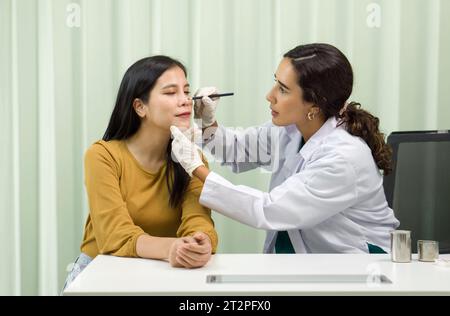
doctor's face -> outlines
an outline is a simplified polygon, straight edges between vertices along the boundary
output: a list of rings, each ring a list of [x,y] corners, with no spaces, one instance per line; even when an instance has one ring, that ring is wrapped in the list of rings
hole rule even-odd
[[[189,128],[190,124],[190,118],[192,110],[192,100],[190,96],[189,86],[184,71],[180,68],[176,66],[167,70],[159,77],[150,93],[148,103],[145,107],[145,117],[142,122],[142,124],[169,131],[172,124],[183,130]]]
[[[312,104],[303,101],[303,92],[298,83],[298,77],[290,58],[283,58],[278,67],[274,76],[275,83],[273,87],[265,98],[270,102],[270,106],[273,124],[279,126],[287,126],[293,124],[300,126],[307,123],[307,115],[312,106]]]

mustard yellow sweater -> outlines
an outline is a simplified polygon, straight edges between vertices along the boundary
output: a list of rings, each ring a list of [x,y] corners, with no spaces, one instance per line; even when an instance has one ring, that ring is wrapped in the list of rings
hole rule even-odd
[[[128,149],[124,141],[98,141],[89,148],[85,155],[85,183],[87,191],[90,211],[85,226],[83,241],[81,245],[81,251],[93,258],[98,254],[110,254],[118,256],[137,257],[136,248],[136,242],[138,237],[143,234],[160,237],[179,237],[191,235],[198,231],[206,233],[211,239],[213,250],[215,252],[218,240],[211,216],[211,211],[198,203],[203,184],[197,178],[192,178],[179,209],[171,208],[168,203],[170,194],[167,187],[165,175],[166,164],[158,172],[153,174],[143,169]]]

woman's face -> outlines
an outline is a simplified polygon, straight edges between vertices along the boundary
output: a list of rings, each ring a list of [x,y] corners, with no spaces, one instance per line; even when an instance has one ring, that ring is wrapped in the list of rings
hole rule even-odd
[[[192,100],[190,96],[189,84],[187,81],[185,74],[181,68],[174,66],[166,71],[159,77],[150,93],[148,104],[146,106],[146,118],[143,123],[165,130],[169,130],[172,124],[183,130],[190,127],[190,118],[192,110]]]
[[[312,104],[303,101],[303,92],[298,83],[298,78],[290,58],[283,58],[280,63],[275,74],[275,84],[266,97],[266,98],[270,103],[273,124],[279,126],[287,126],[293,124],[301,126],[307,123],[307,116],[312,106]]]

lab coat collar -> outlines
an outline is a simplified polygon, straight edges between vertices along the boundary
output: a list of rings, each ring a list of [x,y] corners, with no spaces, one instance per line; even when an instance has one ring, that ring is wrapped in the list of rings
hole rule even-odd
[[[304,145],[300,151],[300,153],[305,161],[309,160],[314,152],[327,136],[333,132],[336,128],[338,123],[335,117],[330,117],[322,126]]]
[[[292,139],[298,135],[302,136],[296,125],[294,124],[293,124],[285,127],[285,130],[288,136]]]

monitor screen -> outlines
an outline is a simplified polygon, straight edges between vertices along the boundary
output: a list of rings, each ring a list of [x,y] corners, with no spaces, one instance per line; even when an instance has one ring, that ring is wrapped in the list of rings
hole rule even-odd
[[[393,208],[396,216],[401,222],[399,229],[412,230],[412,244],[413,252],[417,252],[417,240],[437,240],[440,244],[441,252],[450,252],[450,142],[442,142],[408,142],[400,143],[398,147],[397,163],[395,173],[395,183],[393,201]]]

